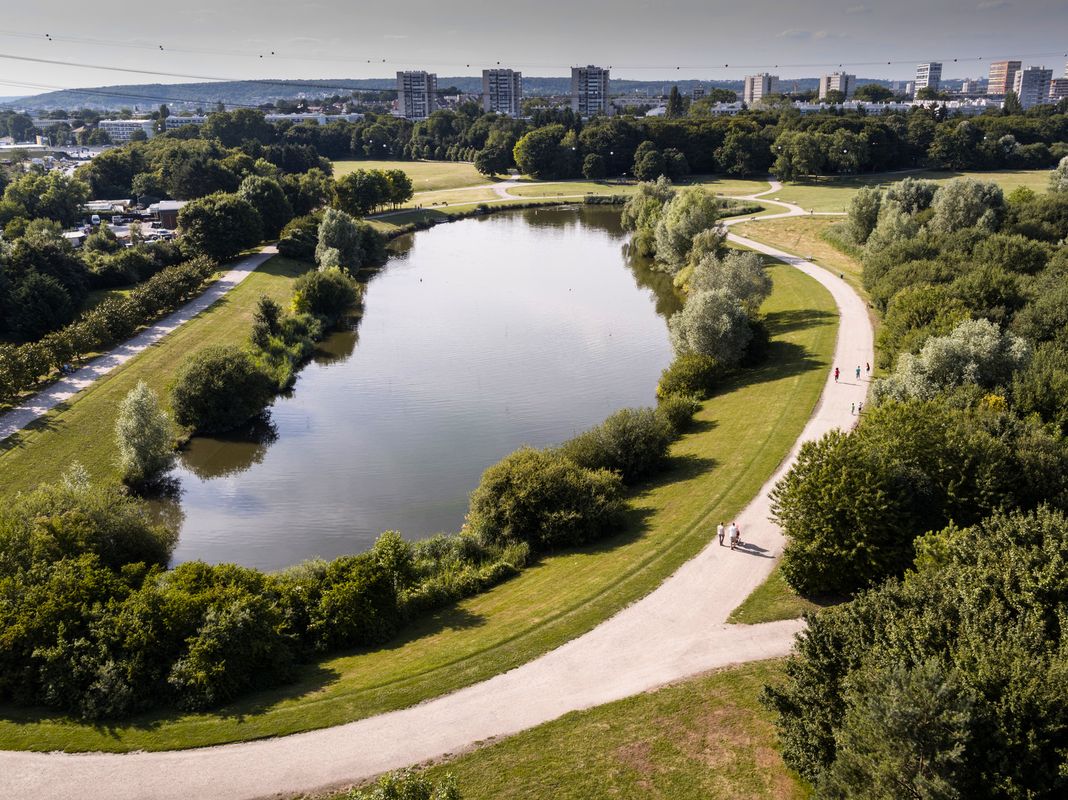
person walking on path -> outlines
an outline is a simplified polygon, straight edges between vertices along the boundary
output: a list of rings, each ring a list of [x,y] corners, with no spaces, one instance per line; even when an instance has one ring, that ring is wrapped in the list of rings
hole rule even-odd
[[[836,383],[838,382],[839,378],[840,372],[838,367],[835,367],[834,372],[834,379]]]
[[[730,549],[734,550],[736,546],[737,536],[737,529],[736,525],[733,521],[729,526],[728,530],[730,546]]]
[[[857,415],[859,416],[862,412],[863,406],[863,402],[859,402],[857,408]]]
[[[861,367],[858,365],[856,368],[855,372],[856,380],[860,380],[861,371]]]
[[[866,374],[870,374],[870,363],[866,361],[865,368]]]
[[[722,547],[724,543],[724,538],[725,532],[724,523],[720,522],[717,527],[717,532],[719,544]]]
[[[851,404],[851,415],[855,415],[855,413],[856,403],[854,402],[852,403]]]

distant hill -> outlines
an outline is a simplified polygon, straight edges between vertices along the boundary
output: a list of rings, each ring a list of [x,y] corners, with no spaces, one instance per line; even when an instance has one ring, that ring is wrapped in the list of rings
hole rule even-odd
[[[353,79],[257,80],[171,84],[132,84],[57,91],[22,98],[0,98],[0,106],[33,112],[77,108],[150,110],[165,102],[174,110],[208,109],[219,102],[235,106],[255,106],[283,99],[316,99],[337,94],[345,95],[354,90],[391,90],[396,87],[394,78]],[[658,81],[611,80],[611,91],[618,95],[644,94],[654,97],[666,94],[675,83],[684,94],[698,86],[725,88],[741,92],[742,80],[700,81],[696,80]],[[562,95],[570,92],[570,78],[523,76],[524,90],[527,95]],[[466,93],[481,92],[481,76],[439,76],[438,84],[442,89],[453,86]],[[788,91],[806,91],[817,89],[818,78],[782,79],[781,86]],[[857,84],[887,82],[861,78]]]

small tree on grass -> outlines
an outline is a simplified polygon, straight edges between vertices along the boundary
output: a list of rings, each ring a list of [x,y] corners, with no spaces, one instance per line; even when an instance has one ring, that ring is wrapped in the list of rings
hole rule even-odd
[[[171,442],[172,431],[170,420],[160,407],[158,396],[144,381],[140,381],[126,396],[121,405],[116,427],[116,436],[119,452],[119,463],[124,482],[133,485],[149,484],[159,479],[173,464],[174,454]]]
[[[294,283],[293,309],[300,313],[309,313],[323,318],[332,324],[358,303],[360,297],[359,286],[347,273],[337,268],[329,268],[305,273]]]

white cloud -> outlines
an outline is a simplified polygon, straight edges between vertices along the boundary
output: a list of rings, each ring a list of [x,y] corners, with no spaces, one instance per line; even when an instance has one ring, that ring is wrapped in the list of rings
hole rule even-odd
[[[776,38],[798,41],[837,39],[847,38],[845,34],[838,32],[833,32],[825,30],[814,31],[791,29],[780,32]]]
[[[871,9],[866,6],[861,4],[852,6],[845,9],[845,14],[856,15],[868,14],[871,13]]]
[[[807,40],[813,37],[812,31],[791,29],[780,32],[776,38],[798,40]]]
[[[991,10],[1005,8],[1012,6],[1014,4],[1009,0],[984,0],[977,5],[977,10]]]

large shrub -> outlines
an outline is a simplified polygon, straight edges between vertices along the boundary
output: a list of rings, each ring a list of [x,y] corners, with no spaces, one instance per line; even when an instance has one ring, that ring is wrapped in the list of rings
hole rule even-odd
[[[584,469],[562,455],[523,447],[485,471],[478,486],[471,496],[467,525],[485,541],[495,543],[518,541],[528,543],[535,552],[592,541],[616,530],[620,522],[623,506],[623,485],[620,476],[608,471]]]
[[[755,314],[772,291],[772,282],[763,264],[761,256],[753,252],[731,251],[721,258],[715,255],[706,255],[697,262],[690,280],[691,292],[722,290],[736,298],[748,314]]]
[[[320,268],[337,267],[353,273],[365,266],[381,263],[385,258],[384,238],[368,224],[357,220],[343,211],[331,208],[324,212],[318,230],[318,239],[315,250],[315,259]]]
[[[221,432],[235,428],[263,411],[272,395],[271,380],[256,364],[247,352],[235,346],[216,345],[208,347],[188,357],[179,368],[171,392],[171,403],[176,423],[203,433]]]
[[[735,366],[742,360],[752,336],[748,318],[738,299],[723,290],[691,292],[682,310],[671,317],[669,327],[672,344],[677,355],[694,353],[711,357],[724,366]]]
[[[319,215],[307,215],[292,219],[282,228],[277,245],[280,255],[297,260],[313,261],[318,241],[318,235],[320,220]]]
[[[360,299],[359,285],[352,279],[348,273],[339,268],[328,268],[305,273],[298,278],[294,285],[293,308],[299,312],[313,314],[323,318],[332,324],[336,322],[357,305]]]
[[[586,469],[596,470],[605,469],[618,472],[626,483],[632,483],[654,472],[663,464],[675,433],[670,422],[651,408],[623,409],[613,414],[602,423],[563,444],[560,453]]]
[[[672,364],[663,371],[657,388],[657,397],[664,398],[674,395],[683,395],[706,399],[715,389],[725,370],[712,356],[695,353],[686,353],[676,356]]]
[[[252,204],[237,194],[216,193],[191,201],[179,211],[178,223],[183,235],[183,242],[194,252],[221,261],[229,260],[244,250],[257,244],[265,237],[262,219]]]

